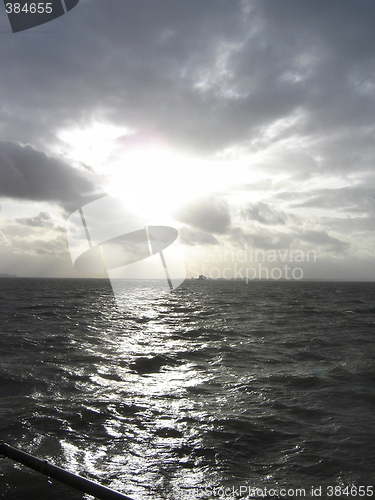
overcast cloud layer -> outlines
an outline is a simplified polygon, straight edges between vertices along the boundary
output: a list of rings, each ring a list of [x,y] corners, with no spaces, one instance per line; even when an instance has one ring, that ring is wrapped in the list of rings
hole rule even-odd
[[[62,243],[61,220],[54,222],[47,204],[59,207],[66,215],[106,187],[102,169],[99,175],[94,166],[72,160],[59,132],[64,129],[84,129],[96,122],[115,125],[159,141],[188,158],[228,162],[227,183],[213,194],[206,177],[207,191],[173,211],[187,250],[200,247],[203,251],[220,247],[243,248],[244,244],[263,249],[315,248],[321,261],[309,269],[310,277],[329,277],[339,279],[374,279],[375,176],[374,172],[375,102],[375,5],[372,0],[309,0],[225,0],[186,1],[166,0],[82,0],[74,10],[54,21],[24,33],[12,34],[2,3],[0,7],[1,50],[0,55],[0,194],[3,206],[0,247],[3,256],[0,272],[26,272],[35,264],[38,252],[29,249],[45,239],[59,246],[60,264],[68,272],[66,241]],[[13,208],[16,200],[33,201],[31,213],[4,210],[9,202]],[[182,182],[189,177],[189,168],[178,166]],[[37,225],[49,228],[50,235],[35,233]],[[241,176],[235,164],[241,161]]]

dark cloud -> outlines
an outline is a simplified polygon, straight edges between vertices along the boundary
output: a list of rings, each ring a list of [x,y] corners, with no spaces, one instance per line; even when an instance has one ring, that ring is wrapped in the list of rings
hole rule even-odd
[[[47,212],[39,212],[38,216],[22,218],[17,218],[15,219],[18,224],[34,227],[53,227],[54,223],[49,213]]]
[[[327,248],[327,250],[335,252],[342,252],[346,250],[350,247],[350,243],[340,240],[334,237],[329,235],[325,230],[317,231],[310,230],[310,231],[302,231],[298,237],[298,240],[317,246],[321,246]]]
[[[267,229],[242,231],[242,229],[237,227],[230,232],[230,241],[243,249],[244,245],[245,245],[264,250],[289,249],[292,244],[294,237],[293,233],[283,233],[279,231],[271,231]]]
[[[32,249],[32,253],[35,255],[42,256],[46,255],[57,258],[65,257],[67,253],[67,243],[65,235],[61,235],[55,239],[46,241],[37,239],[33,242]]]
[[[354,187],[348,187],[332,189],[328,189],[314,190],[307,194],[308,198],[304,201],[293,203],[289,206],[296,208],[305,207],[313,207],[329,209],[337,209],[350,212],[360,212],[375,213],[375,193],[374,188],[367,186],[356,186]]]
[[[181,238],[181,242],[185,245],[193,246],[198,245],[218,245],[219,241],[211,234],[206,232],[193,229],[189,227],[183,227],[179,232]]]
[[[264,202],[260,202],[255,204],[249,204],[247,208],[241,211],[241,219],[248,220],[248,219],[257,221],[263,224],[270,225],[284,225],[286,222],[287,216],[283,213],[274,209],[274,208]]]
[[[56,30],[55,36],[33,36],[25,45],[22,40],[11,39],[6,58],[2,65],[8,68],[3,83],[3,100],[12,104],[3,109],[3,116],[7,123],[6,136],[38,145],[53,140],[53,131],[62,126],[74,123],[85,126],[93,116],[138,128],[156,129],[180,142],[190,135],[200,139],[196,118],[205,116],[202,107],[206,99],[194,88],[198,75],[191,80],[190,74],[205,68],[220,40],[234,37],[237,23],[241,21],[241,6],[234,8],[226,2],[218,1],[201,4],[198,10],[193,1],[182,3],[171,1],[133,3],[113,1],[104,3],[100,0],[81,4],[68,15],[49,24],[49,30]],[[204,119],[206,128],[214,117]],[[34,29],[34,33],[43,33],[43,27]]]
[[[44,27],[34,28],[35,36],[9,38],[1,65],[8,69],[2,76],[3,109],[2,120],[6,137],[40,145],[44,141],[53,141],[55,129],[74,123],[84,126],[94,117],[137,128],[156,130],[176,145],[199,152],[214,152],[229,145],[257,140],[262,136],[265,143],[282,139],[282,133],[267,138],[267,127],[278,120],[283,120],[299,113],[302,120],[288,128],[289,136],[315,137],[335,130],[336,142],[348,151],[350,145],[339,138],[341,134],[363,135],[358,127],[372,126],[374,110],[372,65],[374,38],[372,21],[375,11],[374,3],[366,0],[356,4],[346,0],[303,2],[296,0],[276,4],[273,0],[230,2],[218,0],[208,0],[198,5],[192,1],[159,0],[155,2],[130,2],[94,0],[80,3],[72,12],[48,24],[49,34],[43,35]],[[6,30],[8,21],[4,15],[1,27]]]
[[[0,142],[0,175],[1,179],[0,190],[0,195],[7,198],[13,198],[23,200],[48,201],[59,204],[68,210],[72,211],[91,199],[97,197],[95,184],[86,177],[81,172],[62,160],[51,157],[29,145],[23,145],[19,143]]]
[[[206,198],[200,199],[186,205],[174,214],[175,218],[181,222],[185,223],[209,233],[215,233],[220,234],[226,232],[229,227],[231,222],[228,204],[224,200],[211,196]]]
[[[324,252],[333,253],[342,253],[346,251],[350,248],[350,243],[339,239],[330,235],[324,230],[307,230],[296,228],[293,230],[282,231],[278,229],[271,230],[268,228],[256,228],[245,231],[239,227],[233,227],[227,235],[231,242],[241,247],[246,245],[265,250],[284,249],[288,249],[292,248],[297,249],[318,249]]]
[[[38,215],[33,217],[16,218],[15,221],[19,224],[31,227],[50,229],[53,229],[60,232],[65,232],[65,229],[57,225],[48,212],[44,212],[40,211]]]

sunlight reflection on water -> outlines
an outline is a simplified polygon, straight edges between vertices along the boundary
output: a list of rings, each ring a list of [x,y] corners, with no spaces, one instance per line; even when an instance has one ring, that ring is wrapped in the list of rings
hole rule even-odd
[[[338,285],[321,284],[263,283],[248,288],[242,283],[188,283],[172,294],[124,311],[117,308],[108,284],[100,281],[22,280],[22,285],[12,300],[20,303],[19,317],[11,310],[2,325],[1,406],[5,439],[38,456],[123,492],[137,500],[146,498],[180,500],[188,498],[189,488],[249,481],[254,485],[286,482],[298,486],[314,481],[336,483],[344,472],[352,482],[373,478],[371,439],[374,435],[373,389],[374,373],[369,354],[373,348],[373,288],[342,284],[341,299],[331,302]],[[360,313],[355,301],[359,295],[362,301]],[[342,317],[348,307],[357,313]],[[37,496],[42,500],[50,500],[51,494]],[[307,313],[304,293],[310,300]],[[66,500],[63,494],[55,500]]]

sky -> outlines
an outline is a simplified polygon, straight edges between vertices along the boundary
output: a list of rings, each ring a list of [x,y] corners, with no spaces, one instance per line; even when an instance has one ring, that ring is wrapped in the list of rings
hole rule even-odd
[[[202,273],[213,278],[239,277],[282,279],[375,280],[375,29],[375,5],[373,0],[123,0],[82,0],[69,13],[46,24],[16,34],[11,31],[4,4],[0,4],[0,272],[22,276],[78,276],[71,261],[65,223],[70,214],[107,193],[139,207],[162,225],[169,225],[178,229],[185,255],[188,278]]]

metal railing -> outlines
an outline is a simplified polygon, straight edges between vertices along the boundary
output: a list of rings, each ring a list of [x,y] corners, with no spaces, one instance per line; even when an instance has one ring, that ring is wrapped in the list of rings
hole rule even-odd
[[[67,471],[59,467],[53,465],[30,454],[13,447],[1,441],[0,442],[0,454],[24,465],[53,479],[55,479],[80,491],[94,496],[95,497],[100,500],[134,500],[123,494],[98,484],[92,481]]]

